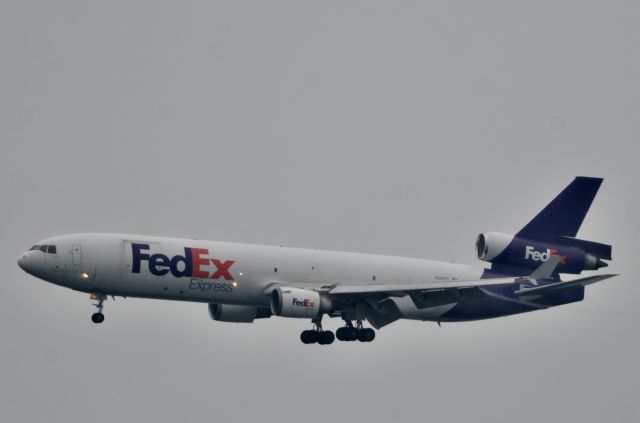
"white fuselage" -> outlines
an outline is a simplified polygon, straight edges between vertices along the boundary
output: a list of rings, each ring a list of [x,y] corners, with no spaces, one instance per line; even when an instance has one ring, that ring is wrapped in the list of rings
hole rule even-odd
[[[76,234],[49,238],[38,244],[56,246],[56,254],[35,250],[26,251],[19,260],[20,266],[32,275],[50,282],[83,292],[111,295],[226,304],[249,305],[259,307],[269,307],[269,289],[278,286],[296,287],[313,289],[336,284],[344,285],[417,283],[480,279],[484,269],[462,265],[419,259],[282,247],[120,234]],[[408,298],[396,298],[396,302],[405,318],[424,319],[435,319],[450,307],[443,306],[418,310]]]

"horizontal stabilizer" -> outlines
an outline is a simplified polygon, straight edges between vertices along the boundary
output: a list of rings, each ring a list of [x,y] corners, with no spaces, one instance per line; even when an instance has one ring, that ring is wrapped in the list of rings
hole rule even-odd
[[[607,274],[603,275],[599,275],[576,279],[571,281],[567,281],[549,284],[547,285],[530,288],[523,288],[515,292],[515,294],[522,297],[523,296],[543,295],[548,294],[579,285],[585,286],[591,284],[617,276],[617,274]]]

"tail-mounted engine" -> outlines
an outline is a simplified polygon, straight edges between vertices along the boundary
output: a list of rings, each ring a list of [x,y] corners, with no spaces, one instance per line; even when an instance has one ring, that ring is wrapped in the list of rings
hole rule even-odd
[[[604,260],[611,260],[611,246],[604,244],[567,237],[556,237],[550,241],[539,241],[526,239],[511,235],[492,232],[478,234],[476,242],[476,254],[479,259],[500,266],[507,266],[512,268],[535,269],[552,256],[559,256],[560,260],[557,269],[557,273],[567,273],[578,274],[585,270],[595,270],[608,265]]]

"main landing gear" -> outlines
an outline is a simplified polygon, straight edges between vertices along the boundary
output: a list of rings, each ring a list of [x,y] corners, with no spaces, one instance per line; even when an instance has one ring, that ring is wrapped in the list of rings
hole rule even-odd
[[[99,295],[92,296],[92,299],[98,300],[96,304],[92,304],[99,310],[96,313],[92,314],[91,319],[94,323],[98,324],[103,322],[105,318],[104,314],[102,312],[104,306],[103,305],[104,301],[106,300],[106,296],[97,294]]]
[[[310,344],[317,343],[321,345],[327,345],[333,343],[336,337],[339,341],[351,341],[370,342],[374,340],[376,335],[374,330],[370,328],[363,328],[362,321],[358,321],[355,328],[351,322],[352,321],[346,321],[346,326],[339,328],[336,332],[335,337],[333,332],[322,330],[322,326],[319,319],[315,319],[311,321],[315,324],[313,330],[306,330],[301,333],[300,338],[304,344]]]
[[[321,345],[328,345],[334,342],[335,337],[333,331],[326,331],[322,330],[321,318],[317,319],[313,319],[314,327],[312,330],[306,330],[301,333],[300,338],[304,344],[308,344],[317,343]]]
[[[336,332],[336,336],[339,341],[351,341],[370,342],[374,340],[376,335],[374,330],[370,328],[363,328],[362,321],[358,321],[355,328],[351,322],[352,321],[346,321],[347,326],[339,328]]]

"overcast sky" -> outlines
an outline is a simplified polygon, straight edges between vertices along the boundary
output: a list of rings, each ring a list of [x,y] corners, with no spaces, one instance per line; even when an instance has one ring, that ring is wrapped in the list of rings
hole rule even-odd
[[[0,420],[4,422],[230,421],[383,422],[407,420],[449,422],[632,421],[640,419],[638,243],[640,106],[640,7],[637,2],[545,1],[529,2],[361,1],[286,2],[28,1],[0,1],[0,262],[5,274],[0,289]],[[354,251],[438,259],[484,266],[474,256],[474,238],[480,231],[516,232],[576,175],[600,176],[606,179],[578,236],[613,245],[614,260],[608,270],[623,275],[588,288],[585,301],[549,310],[495,320],[455,324],[397,322],[381,330],[373,344],[336,343],[326,347],[302,345],[297,337],[309,322],[275,317],[246,326],[210,321],[204,304],[134,299],[107,301],[105,323],[97,327],[89,320],[93,309],[87,295],[45,283],[19,270],[17,255],[41,238],[72,232],[125,232]],[[341,323],[334,318],[325,325],[334,331]]]

